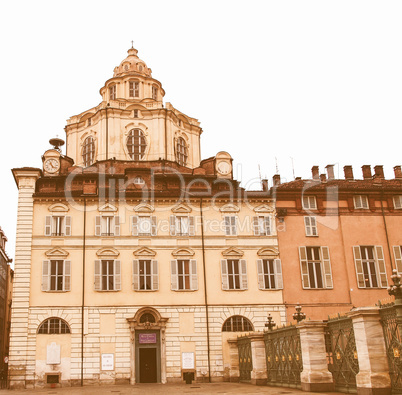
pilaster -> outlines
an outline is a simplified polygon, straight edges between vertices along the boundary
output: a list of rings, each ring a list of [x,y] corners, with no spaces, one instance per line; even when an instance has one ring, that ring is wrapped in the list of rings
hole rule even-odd
[[[230,382],[239,382],[240,373],[239,370],[239,356],[237,343],[237,339],[228,339],[227,341],[229,345],[230,355],[230,373],[229,371],[230,378]]]
[[[266,385],[267,381],[267,372],[266,361],[265,348],[264,337],[263,333],[252,333],[247,336],[250,338],[251,346],[252,359],[253,369],[251,372],[251,384],[258,385]]]

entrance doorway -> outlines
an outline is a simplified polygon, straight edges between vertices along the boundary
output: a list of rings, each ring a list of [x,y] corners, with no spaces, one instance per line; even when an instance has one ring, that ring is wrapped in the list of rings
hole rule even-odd
[[[157,383],[157,348],[140,348],[139,350],[140,380],[141,383]]]

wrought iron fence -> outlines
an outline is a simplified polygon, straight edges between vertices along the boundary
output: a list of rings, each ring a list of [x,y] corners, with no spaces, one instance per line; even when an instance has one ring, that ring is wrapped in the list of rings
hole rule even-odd
[[[264,338],[266,353],[267,375],[267,381],[268,385],[273,385],[294,387],[301,388],[300,374],[303,368],[300,339],[300,335],[298,330],[295,326],[291,326],[265,332]]]
[[[352,319],[348,317],[338,316],[338,318],[328,320],[326,335],[326,348],[328,364],[328,370],[332,373],[336,391],[343,392],[356,392],[356,376],[359,371],[359,366],[354,333]]]
[[[239,367],[240,381],[247,381],[251,380],[251,372],[253,368],[252,361],[251,343],[250,338],[246,337],[238,337],[238,343],[237,341],[238,346],[239,360]]]
[[[390,374],[391,382],[392,392],[396,394],[402,394],[402,353],[401,330],[398,324],[396,310],[394,303],[387,303],[389,304],[380,305],[380,312],[381,322],[383,329]]]

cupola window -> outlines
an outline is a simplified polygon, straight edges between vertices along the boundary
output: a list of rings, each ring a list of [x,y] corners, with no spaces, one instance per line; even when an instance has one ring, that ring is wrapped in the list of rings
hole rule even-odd
[[[154,86],[152,88],[152,99],[157,100],[158,94],[158,88]]]
[[[188,149],[185,140],[181,137],[180,136],[177,140],[176,149],[176,159],[179,164],[180,165],[184,166],[187,164],[188,156]]]
[[[109,96],[110,100],[115,100],[116,98],[116,85],[113,85],[109,87]]]
[[[95,144],[94,140],[92,136],[88,136],[84,141],[82,153],[83,161],[85,167],[89,166],[94,162],[95,150]]]
[[[130,81],[129,84],[129,96],[132,97],[139,97],[139,82],[135,81]]]
[[[144,156],[146,148],[146,140],[143,132],[139,129],[132,129],[129,133],[127,140],[127,147],[130,158],[137,161],[142,159]]]

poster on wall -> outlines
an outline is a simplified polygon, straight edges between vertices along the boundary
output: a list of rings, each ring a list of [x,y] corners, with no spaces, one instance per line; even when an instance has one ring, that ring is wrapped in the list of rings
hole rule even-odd
[[[182,355],[182,369],[194,369],[195,364],[194,361],[194,352],[183,352]]]
[[[114,354],[108,353],[106,354],[102,354],[101,356],[101,360],[102,370],[107,371],[114,370]]]

